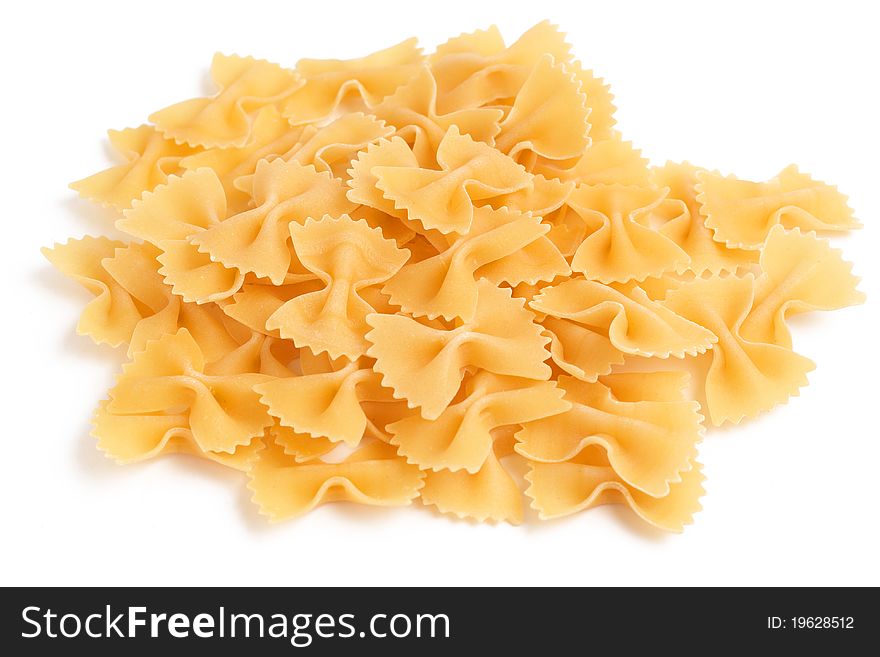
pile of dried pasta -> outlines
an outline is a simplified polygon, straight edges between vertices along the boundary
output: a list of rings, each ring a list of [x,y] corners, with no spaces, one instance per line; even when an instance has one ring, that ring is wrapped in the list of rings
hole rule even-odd
[[[843,194],[790,166],[765,183],[742,180],[683,163],[652,167],[615,129],[613,98],[604,82],[574,60],[560,31],[542,22],[507,47],[495,28],[458,36],[425,56],[412,39],[356,60],[302,60],[292,69],[248,57],[216,55],[211,67],[217,94],[176,104],[150,115],[151,124],[109,133],[126,162],[72,184],[82,196],[120,211],[116,225],[131,241],[86,236],[45,251],[51,263],[94,293],[77,326],[97,343],[127,345],[129,361],[93,418],[99,448],[123,463],[175,452],[194,454],[246,473],[255,503],[273,520],[294,516],[339,499],[374,505],[406,505],[415,500],[462,517],[520,522],[525,498],[543,519],[563,516],[607,502],[623,503],[652,526],[679,531],[699,508],[702,476],[695,458],[705,419],[716,425],[752,417],[796,395],[814,364],[794,351],[786,319],[794,313],[847,306],[862,301],[848,263],[818,235],[858,227]]]

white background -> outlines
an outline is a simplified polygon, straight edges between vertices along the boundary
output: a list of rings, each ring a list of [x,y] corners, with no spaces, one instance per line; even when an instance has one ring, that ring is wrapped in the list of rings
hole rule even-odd
[[[878,341],[880,337],[880,204],[878,154],[877,22],[868,2],[514,2],[261,2],[152,2],[146,3],[15,3],[4,9],[2,134],[3,234],[3,406],[0,580],[2,584],[430,585],[880,584]],[[49,268],[38,247],[87,233],[112,235],[112,215],[76,198],[66,184],[109,165],[104,129],[139,125],[151,111],[203,92],[213,51],[255,55],[292,66],[299,57],[353,58],[416,34],[428,50],[452,35],[497,23],[510,41],[543,17],[562,25],[580,58],[611,83],[617,100],[619,128],[655,162],[683,159],[758,180],[769,177],[790,162],[846,191],[866,229],[840,242],[870,298],[866,305],[795,321],[795,347],[819,363],[802,395],[753,423],[708,435],[700,450],[708,478],[704,509],[683,535],[667,535],[643,528],[622,508],[605,507],[564,520],[518,527],[477,525],[441,516],[419,505],[392,511],[330,504],[299,520],[272,526],[255,514],[241,475],[192,459],[173,457],[121,468],[96,451],[87,425],[95,403],[112,383],[122,355],[73,334],[78,313],[90,295]]]

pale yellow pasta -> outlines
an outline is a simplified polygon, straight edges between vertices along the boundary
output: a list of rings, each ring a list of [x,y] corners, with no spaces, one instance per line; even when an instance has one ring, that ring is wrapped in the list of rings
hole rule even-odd
[[[406,210],[408,218],[419,223],[426,229],[434,229],[442,233],[467,233],[471,227],[475,202],[531,186],[531,176],[515,161],[491,147],[460,133],[457,126],[452,125],[438,147],[436,158],[441,170],[402,166],[374,166],[371,171],[376,177],[376,185],[382,192],[384,197],[393,201],[395,210]]]
[[[650,220],[666,197],[667,189],[618,185],[579,185],[566,202],[584,224],[585,236],[574,253],[571,265],[573,270],[602,283],[637,281],[675,269],[689,262],[689,257],[679,246],[649,225]]]
[[[354,221],[345,214],[338,218],[326,215],[318,221],[308,220],[303,224],[290,224],[290,230],[297,255],[304,266],[319,277],[325,285],[324,289],[300,295],[286,302],[265,321],[268,329],[277,329],[282,337],[292,340],[299,347],[307,347],[315,353],[328,352],[331,358],[343,356],[353,360],[363,355],[367,349],[367,317],[377,309],[360,295],[360,289],[387,281],[405,262],[409,254],[407,250],[397,248],[393,241],[385,239],[378,229],[370,228],[365,221]]]
[[[670,292],[662,304],[678,314],[711,330],[718,339],[712,350],[712,362],[705,379],[705,397],[710,418],[716,426],[728,421],[738,422],[745,417],[752,417],[786,401],[808,382],[805,375],[815,367],[814,363],[785,346],[748,340],[741,334],[741,327],[754,302],[755,282],[752,274],[740,278],[732,276],[725,278],[699,279],[685,283]]]
[[[524,308],[523,300],[513,298],[508,290],[500,289],[483,279],[478,284],[477,310],[472,321],[451,329],[432,327],[404,315],[373,314],[365,318],[372,329],[365,338],[372,344],[366,353],[377,360],[374,369],[383,375],[383,384],[394,389],[396,398],[405,398],[411,407],[420,407],[420,414],[427,419],[437,419],[454,398],[460,387],[464,368],[477,367],[493,373],[540,380],[549,379],[552,370],[543,362],[550,356],[544,347],[550,339],[543,336],[531,312]]]
[[[397,89],[393,95],[387,97],[372,109],[374,114],[396,128],[396,132],[409,144],[419,163],[423,166],[432,166],[436,164],[436,153],[440,143],[449,128],[454,125],[464,134],[492,145],[495,137],[501,129],[500,122],[505,114],[501,109],[479,107],[440,114],[437,110],[437,84],[430,67],[423,65],[411,80]]]
[[[369,107],[376,104],[403,84],[416,72],[422,61],[421,51],[417,46],[417,39],[409,39],[392,47],[358,59],[348,60],[321,60],[301,59],[296,66],[296,70],[303,78],[304,84],[285,99],[282,105],[284,116],[295,125],[321,120],[329,115],[350,95],[356,95]]]
[[[388,426],[388,430],[392,435],[391,443],[399,447],[398,453],[424,469],[457,471],[463,469],[473,475],[479,471],[492,450],[494,430],[509,425],[520,424],[555,415],[570,408],[571,404],[562,400],[563,392],[553,382],[524,379],[483,372],[479,372],[466,384],[464,398],[451,404],[435,419],[425,419],[417,412]]]
[[[474,210],[473,226],[466,235],[456,240],[449,248],[435,256],[405,266],[384,285],[383,292],[388,295],[391,302],[413,316],[442,317],[449,320],[456,318],[471,322],[477,307],[478,297],[477,279],[484,278],[496,283],[506,282],[515,285],[523,282],[552,281],[556,276],[569,274],[570,270],[563,257],[545,235],[549,228],[541,223],[539,217],[510,211],[481,207]]]
[[[714,231],[715,238],[732,248],[759,249],[773,226],[779,224],[787,228],[801,228],[807,230],[844,231],[860,227],[847,203],[847,198],[833,186],[815,180],[792,165],[782,170],[776,177],[766,182],[740,180],[733,176],[724,177],[714,172],[698,172],[697,198],[708,227]]]
[[[218,92],[213,98],[198,98],[184,101],[153,113],[150,118],[166,137],[195,146],[214,147],[242,147],[250,140],[257,114],[260,109],[286,98],[303,84],[299,76],[294,72],[269,62],[248,57],[228,56],[217,53],[211,65],[211,76],[218,88]]]
[[[354,208],[346,197],[343,184],[328,173],[318,173],[314,167],[277,159],[270,162],[264,160],[259,163],[251,180],[253,208],[231,216],[192,237],[191,243],[196,245],[200,253],[210,256],[211,261],[243,273],[252,273],[259,278],[267,278],[275,285],[282,284],[291,268],[292,261],[289,227],[294,222],[302,223],[308,218],[320,218],[325,214],[340,215]]]
[[[362,402],[394,401],[390,390],[381,386],[379,376],[371,367],[349,362],[341,368],[335,371],[285,378],[256,385],[254,390],[261,395],[261,401],[273,416],[277,417],[282,425],[290,427],[298,433],[305,433],[315,438],[326,438],[332,442],[344,442],[351,445],[357,445],[363,437],[367,427],[367,417],[361,406]]]
[[[170,454],[188,454],[246,474],[254,502],[272,521],[298,516],[329,502],[422,507],[476,521],[519,523],[565,516],[609,502],[623,503],[654,528],[679,532],[700,508],[703,476],[697,458],[705,424],[738,423],[797,395],[814,363],[792,350],[791,315],[862,303],[851,265],[814,231],[839,233],[857,227],[845,195],[789,166],[767,183],[739,180],[685,163],[655,166],[616,128],[614,97],[606,83],[574,58],[562,32],[545,20],[507,45],[496,27],[460,34],[425,55],[413,38],[355,60],[300,59],[293,68],[238,55],[216,55],[210,68],[217,94],[180,102],[150,115],[151,124],[110,133],[111,143],[126,161],[70,185],[82,196],[120,213],[115,226],[129,238],[86,237],[43,250],[50,263],[91,292],[76,329],[100,344],[127,349],[128,362],[92,420],[99,449],[123,464]]]
[[[580,81],[561,63],[556,63],[551,55],[544,55],[537,63],[519,90],[495,140],[495,147],[515,158],[526,152],[552,160],[564,160],[580,156],[589,144],[590,125],[588,121],[589,110],[586,104],[586,97],[581,91]]]
[[[127,208],[146,191],[151,191],[157,186],[166,182],[170,175],[180,173],[186,159],[194,156],[198,149],[165,137],[152,126],[144,125],[135,128],[128,128],[120,131],[108,130],[108,136],[112,147],[126,159],[125,163],[110,168],[70,184],[82,197],[120,209]]]
[[[741,334],[749,340],[766,342],[791,347],[791,335],[785,319],[790,315],[813,310],[831,310],[865,302],[865,295],[855,289],[859,279],[851,274],[852,265],[842,259],[840,251],[832,249],[828,241],[819,239],[812,234],[803,234],[797,229],[786,231],[779,224],[771,229],[761,254],[761,276],[757,279],[753,304],[741,327]]]
[[[723,272],[735,272],[740,268],[748,267],[757,261],[757,254],[752,251],[728,247],[714,239],[713,231],[706,226],[697,197],[698,174],[702,170],[688,163],[667,163],[662,167],[656,168],[651,172],[656,185],[670,188],[669,198],[683,202],[685,207],[671,205],[667,207],[670,217],[658,230],[673,241],[687,253],[690,258],[689,262],[680,265],[678,269],[692,272],[698,276],[705,273],[716,274]]]
[[[525,494],[532,499],[531,505],[543,519],[557,518],[607,503],[625,504],[644,521],[661,529],[678,532],[693,521],[693,514],[701,509],[699,498],[705,493],[701,483],[704,479],[698,464],[694,462],[691,468],[682,474],[681,481],[670,486],[669,493],[662,497],[653,497],[630,487],[620,479],[601,454],[582,452],[577,458],[561,463],[532,463],[530,472],[525,476],[530,485]]]
[[[591,280],[573,278],[556,285],[543,288],[530,303],[530,307],[544,316],[541,322],[552,338],[551,354],[555,363],[569,374],[586,381],[594,381],[598,375],[610,373],[612,365],[622,363],[624,355],[663,358],[693,356],[710,348],[717,339],[710,331],[678,315],[650,299],[640,287],[633,285],[610,287]]]
[[[493,448],[489,453],[479,470],[472,474],[464,470],[453,471],[447,470],[425,472],[424,486],[419,493],[423,504],[435,506],[440,512],[453,514],[461,518],[467,518],[479,521],[506,521],[516,525],[523,521],[522,493],[518,484],[506,469]]]
[[[376,441],[359,448],[342,463],[326,463],[317,459],[302,464],[273,444],[258,454],[248,472],[250,481],[248,485],[261,512],[275,521],[303,514],[323,503],[344,500],[368,505],[389,506],[409,505],[423,485],[424,474],[415,466],[410,465],[395,454],[394,449],[381,442]]]
[[[627,485],[655,497],[663,497],[669,493],[670,483],[680,480],[680,474],[697,454],[696,445],[701,437],[701,417],[698,402],[686,399],[679,384],[678,399],[656,400],[643,396],[637,401],[622,401],[615,398],[613,384],[609,387],[600,382],[588,383],[569,377],[560,377],[559,384],[573,408],[560,414],[530,422],[517,434],[517,452],[536,462],[556,463],[571,460],[591,445],[600,445],[606,452],[610,466]],[[654,373],[640,373],[641,378],[650,379]]]

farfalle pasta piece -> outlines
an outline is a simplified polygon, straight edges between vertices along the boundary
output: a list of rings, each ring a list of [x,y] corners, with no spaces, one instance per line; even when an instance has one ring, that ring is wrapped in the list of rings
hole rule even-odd
[[[704,352],[717,340],[711,331],[678,315],[649,298],[640,287],[632,285],[616,288],[585,279],[571,279],[542,289],[528,305],[543,316],[541,323],[552,334],[551,352],[554,362],[565,371],[582,380],[594,381],[598,375],[609,373],[612,365],[623,363],[623,355],[665,358],[672,356],[679,358]]]
[[[521,88],[535,64],[547,53],[558,62],[567,62],[570,58],[570,46],[557,28],[546,20],[527,30],[512,46],[506,47],[497,27],[481,30],[451,39],[437,48],[436,53],[429,58],[438,86],[438,106],[442,112],[502,103],[513,99]]]
[[[795,165],[784,168],[775,178],[765,182],[741,180],[733,176],[724,177],[716,172],[698,172],[697,197],[706,226],[714,231],[714,238],[732,248],[759,249],[773,226],[779,223],[786,228],[839,232],[861,227],[847,203],[847,197],[839,192],[836,187],[815,180],[808,175],[800,172]]]
[[[566,202],[580,217],[586,225],[586,236],[574,254],[571,264],[573,270],[603,283],[638,281],[650,276],[657,276],[666,271],[674,270],[688,262],[689,256],[671,240],[646,224],[651,214],[665,199],[667,190],[613,184],[609,185],[582,185],[577,187]]]
[[[463,470],[453,472],[449,470],[429,471],[425,473],[424,485],[419,495],[424,504],[435,506],[440,512],[453,514],[460,518],[469,518],[482,522],[487,520],[517,524],[521,523],[523,518],[523,506],[522,493],[517,483],[504,467],[494,448],[489,453],[479,471],[473,474]]]
[[[297,463],[295,458],[276,445],[270,445],[258,455],[248,473],[249,480],[248,487],[253,493],[253,501],[259,506],[261,513],[276,521],[301,515],[324,503],[343,501],[380,506],[401,506],[410,504],[423,485],[424,474],[417,468],[396,455],[393,448],[379,441],[374,441],[359,448],[341,463],[327,463],[318,459],[304,463]]]
[[[564,160],[580,156],[589,144],[590,125],[588,121],[589,110],[579,80],[561,63],[556,63],[551,55],[545,55],[539,60],[519,91],[511,108],[501,125],[501,131],[495,138],[495,147],[516,159],[520,154],[529,153],[553,160]]]
[[[484,277],[496,284],[506,282],[515,285],[523,282],[534,283],[539,280],[552,281],[557,275],[567,275],[570,271],[563,257],[545,236],[550,228],[540,222],[540,218],[503,209],[495,210],[489,207],[474,208],[472,229],[441,254],[405,266],[384,285],[383,292],[388,295],[392,304],[399,305],[405,313],[432,318],[441,316],[449,320],[459,318],[466,322],[471,321],[476,310],[478,298],[477,280]]]
[[[130,207],[133,200],[141,197],[144,192],[149,191],[166,182],[169,176],[181,172],[182,160],[196,152],[195,148],[166,138],[152,126],[144,125],[135,128],[128,128],[120,131],[108,130],[108,136],[112,147],[126,159],[125,163],[112,167],[70,184],[81,196],[107,206],[123,209]]]
[[[282,159],[313,165],[317,171],[329,173],[337,178],[344,178],[352,160],[362,150],[371,144],[391,136],[395,129],[373,116],[356,112],[342,116],[322,127],[307,126],[304,130],[300,141],[283,155]]]
[[[269,428],[268,432],[275,444],[281,448],[286,455],[292,456],[295,462],[304,463],[315,460],[337,448],[338,444],[325,437],[314,437],[308,434],[297,432],[293,429],[276,422],[276,424]]]
[[[840,251],[832,248],[828,241],[819,239],[810,233],[804,234],[798,229],[787,231],[779,224],[771,229],[761,253],[761,275],[756,279],[754,304],[740,327],[740,333],[746,340],[776,344],[790,348],[792,343],[786,319],[789,315],[814,310],[832,310],[863,303],[866,297],[856,289],[859,279],[851,274],[852,265],[842,259]]]
[[[677,399],[652,400],[643,397],[637,401],[621,401],[612,394],[612,389],[600,382],[587,383],[565,375],[559,378],[559,387],[565,391],[565,400],[573,404],[569,411],[527,423],[516,435],[517,440],[516,451],[532,461],[558,463],[571,460],[590,446],[600,445],[605,451],[611,468],[626,485],[654,497],[662,497],[670,493],[670,485],[680,480],[681,472],[689,468],[691,460],[697,455],[696,444],[701,439],[702,421],[698,402],[685,399],[680,388]],[[653,373],[640,373],[641,378],[650,379]]]
[[[413,38],[361,58],[349,60],[324,60],[302,59],[297,63],[296,70],[306,82],[283,102],[282,111],[292,124],[297,125],[319,121],[330,115],[349,94],[356,95],[369,107],[375,105],[411,78],[417,71],[423,59],[417,40]]]
[[[163,268],[159,270],[174,293],[188,302],[207,303],[228,298],[240,288],[244,280],[242,272],[214,261],[206,254],[200,253],[191,240],[193,236],[208,230],[225,220],[227,208],[225,194],[221,183],[215,172],[207,167],[192,171],[188,171],[180,177],[172,176],[167,183],[146,194],[130,208],[116,224],[120,230],[156,245],[163,252],[157,257]]]
[[[229,56],[217,53],[214,57],[211,67],[211,76],[218,88],[218,93],[210,98],[196,98],[173,105],[152,114],[150,119],[166,137],[194,146],[213,147],[242,147],[250,140],[257,112],[264,107],[278,102],[287,97],[302,85],[302,81],[295,72],[266,61],[233,55]]]
[[[581,91],[585,94],[587,105],[589,109],[590,135],[594,144],[599,140],[610,140],[614,134],[614,127],[616,123],[614,116],[616,109],[613,101],[614,97],[609,87],[602,78],[597,77],[591,70],[584,69],[580,63],[575,61],[567,64],[573,71],[581,86]],[[629,184],[640,184],[633,182]]]
[[[542,218],[561,208],[576,186],[573,182],[565,182],[552,178],[548,179],[539,174],[532,177],[532,186],[487,200],[487,204],[495,208],[506,208],[522,212],[529,212]],[[545,223],[552,226],[550,222]]]
[[[82,311],[76,333],[90,336],[97,344],[105,343],[115,347],[128,342],[136,326],[143,318],[138,305],[128,292],[103,266],[103,261],[114,256],[117,249],[125,248],[124,243],[103,237],[87,237],[77,240],[70,240],[64,244],[57,244],[51,249],[43,248],[42,253],[60,271],[78,282],[95,296]]]
[[[278,418],[281,424],[292,428],[298,433],[320,438],[325,437],[332,442],[343,442],[350,445],[359,444],[367,428],[368,418],[361,406],[362,402],[393,401],[390,390],[381,386],[380,376],[369,367],[363,367],[354,362],[349,362],[339,370],[280,379],[256,385],[254,390],[261,395],[261,402],[269,409],[269,413]]]
[[[467,384],[464,398],[448,406],[436,419],[427,420],[417,412],[386,427],[392,435],[391,443],[398,446],[398,453],[424,469],[457,471],[463,469],[474,475],[481,469],[492,450],[494,430],[504,426],[534,421],[566,411],[572,405],[562,399],[564,392],[551,381],[537,381],[479,372]]]
[[[231,452],[204,450],[195,440],[189,426],[189,417],[185,414],[114,414],[107,411],[108,402],[103,401],[94,415],[92,435],[97,439],[99,449],[121,464],[133,463],[168,454],[186,454],[205,458],[240,471],[248,471],[251,463],[265,446],[262,438],[258,437],[237,447]]]
[[[500,122],[504,115],[503,110],[496,108],[473,108],[442,114],[437,112],[437,85],[430,68],[424,64],[416,75],[371,110],[374,114],[396,128],[398,133],[411,147],[421,166],[431,166],[436,164],[435,154],[447,130],[454,124],[464,134],[470,135],[473,139],[491,144],[500,130]]]
[[[478,283],[478,301],[476,313],[472,321],[450,329],[431,327],[404,315],[373,314],[365,318],[372,329],[365,338],[372,344],[366,354],[376,359],[375,370],[383,375],[382,384],[394,388],[396,398],[406,399],[411,408],[419,406],[422,417],[433,421],[440,416],[458,392],[466,366],[477,367],[498,374],[541,380],[549,379],[552,370],[544,361],[550,356],[545,347],[549,340],[534,321],[534,315],[524,307],[524,300],[512,298],[510,290],[498,288],[482,278]]]
[[[180,329],[177,333],[165,335],[161,338],[147,344],[144,350],[136,354],[131,362],[125,365],[116,385],[110,392],[110,401],[103,410],[115,416],[182,415],[177,409],[184,408],[187,416],[187,428],[192,432],[192,438],[202,451],[233,453],[240,445],[248,444],[255,436],[261,436],[272,421],[252,387],[271,377],[255,373],[210,376],[204,373],[206,362],[199,346],[186,329]]]
[[[560,463],[532,463],[530,472],[525,476],[530,485],[525,494],[532,499],[532,508],[536,509],[543,520],[569,515],[604,503],[618,503],[625,504],[646,522],[660,529],[678,532],[692,522],[693,514],[701,509],[699,501],[704,492],[702,485],[704,478],[699,465],[695,461],[692,467],[682,474],[682,481],[670,485],[669,494],[663,497],[653,497],[630,487],[618,477],[602,455],[586,450],[573,460]]]
[[[327,173],[319,173],[311,166],[277,159],[270,162],[265,160],[258,163],[252,182],[252,196],[255,207],[230,217],[193,236],[191,240],[198,248],[199,253],[209,255],[211,261],[221,263],[226,267],[268,279],[275,285],[282,285],[290,269],[292,260],[289,243],[290,237],[289,226],[293,223],[302,223],[308,218],[319,218],[326,213],[343,214],[354,207],[346,197],[344,184]]]
[[[323,289],[324,283],[316,276],[310,272],[306,275],[289,275],[283,284],[277,286],[263,282],[259,279],[251,283],[245,283],[242,287],[222,309],[228,316],[257,331],[280,337],[278,330],[269,330],[266,325],[270,317],[287,302],[298,296]]]
[[[195,335],[209,362],[235,348],[236,344],[220,320],[222,313],[217,307],[201,308],[181,302],[162,281],[157,260],[160,251],[151,244],[125,244],[103,238],[88,237],[44,250],[47,258],[63,272],[79,281],[97,297],[84,309],[78,327],[79,332],[90,336],[96,343],[116,346],[129,343],[128,356],[143,350],[147,342],[186,327]]]
[[[668,293],[663,305],[680,315],[711,330],[719,338],[712,350],[712,361],[705,379],[705,396],[710,418],[716,426],[727,421],[737,423],[744,418],[752,417],[786,401],[807,383],[806,374],[814,368],[813,362],[781,345],[749,341],[741,335],[741,326],[753,305],[755,293],[755,279],[750,274],[740,278],[731,276],[726,278],[698,279],[683,284]]]
[[[348,197],[352,202],[368,206],[398,219],[407,219],[406,209],[397,209],[393,200],[386,198],[376,184],[378,180],[372,169],[379,167],[392,167],[415,168],[420,166],[418,158],[403,138],[396,136],[389,140],[383,139],[361,151],[351,164]]]
[[[713,231],[706,226],[697,197],[698,174],[703,170],[688,163],[668,163],[652,170],[652,178],[658,186],[670,188],[669,198],[681,201],[686,207],[669,207],[671,217],[659,228],[659,232],[668,237],[688,254],[691,260],[680,267],[680,271],[689,271],[699,276],[705,273],[716,274],[723,272],[735,272],[740,268],[747,267],[757,262],[757,255],[753,251],[731,248],[714,239]]]
[[[307,347],[316,353],[328,352],[331,358],[342,356],[355,360],[364,354],[369,346],[364,336],[369,329],[365,318],[376,310],[359,294],[363,288],[385,282],[404,265],[409,255],[407,249],[399,249],[393,241],[384,238],[380,230],[371,227],[364,221],[353,221],[347,214],[337,218],[326,215],[318,221],[310,219],[303,224],[291,223],[290,230],[297,255],[302,264],[326,283],[324,289],[295,297],[279,308],[266,322],[267,329],[278,330],[282,338],[292,339],[298,347]]]
[[[220,179],[227,197],[229,208],[238,211],[244,210],[249,202],[251,188],[240,189],[236,183],[242,178],[252,175],[259,161],[266,159],[274,159],[288,152],[300,142],[303,132],[302,128],[292,129],[289,123],[274,105],[268,105],[260,110],[255,116],[250,139],[240,147],[213,148],[200,151],[181,160],[180,166],[188,171],[206,167],[213,169]]]
[[[522,166],[488,145],[461,134],[454,124],[449,129],[440,144],[436,157],[440,170],[403,166],[374,166],[370,172],[376,177],[376,184],[386,198],[393,201],[395,209],[405,209],[409,219],[418,222],[427,229],[434,229],[444,234],[455,233],[465,234],[470,228],[473,216],[474,202],[525,188],[531,184],[531,177]]]
[[[578,159],[560,162],[538,157],[530,169],[534,173],[539,173],[550,179],[556,179],[590,185],[615,184],[642,186],[650,186],[650,171],[647,160],[629,141],[623,141],[619,133],[612,133],[607,139],[596,140],[591,127],[591,134],[595,138]]]

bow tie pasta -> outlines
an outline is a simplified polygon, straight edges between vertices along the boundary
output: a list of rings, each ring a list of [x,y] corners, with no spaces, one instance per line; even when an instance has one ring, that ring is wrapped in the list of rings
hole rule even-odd
[[[461,518],[511,523],[569,515],[605,503],[619,503],[656,528],[680,532],[700,507],[703,477],[697,451],[708,424],[738,423],[785,402],[806,384],[814,363],[795,351],[790,318],[795,314],[862,303],[850,263],[824,238],[860,227],[842,193],[789,165],[767,182],[740,179],[684,162],[653,166],[616,128],[614,98],[605,82],[575,60],[562,32],[542,21],[508,46],[496,27],[459,35],[426,54],[413,38],[353,60],[301,59],[292,67],[241,56],[216,54],[210,69],[217,93],[155,111],[147,124],[108,133],[123,162],[71,184],[82,197],[119,212],[116,227],[131,238],[83,237],[43,250],[50,263],[88,291],[76,331],[105,346],[125,348],[129,358],[107,398],[97,404],[93,423],[99,449],[122,464],[174,453],[192,454],[243,473],[260,512],[274,520],[299,516],[331,501],[397,507],[415,502]]]

